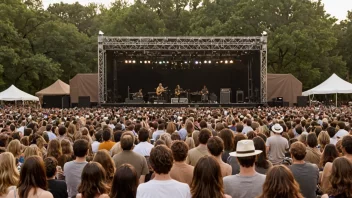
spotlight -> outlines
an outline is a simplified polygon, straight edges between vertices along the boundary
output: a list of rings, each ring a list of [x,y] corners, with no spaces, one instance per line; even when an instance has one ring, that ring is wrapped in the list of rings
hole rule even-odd
[[[165,64],[165,61],[162,62]]]
[[[169,61],[165,62],[168,64],[169,64]]]
[[[132,61],[134,65],[136,62],[135,60]]]
[[[160,61],[159,64],[162,64],[162,61]]]
[[[146,62],[149,64],[152,62],[148,61]]]
[[[222,59],[220,62],[221,63],[223,63]]]
[[[131,59],[130,61],[129,59],[128,63],[132,63]]]
[[[198,64],[198,61],[195,61],[195,64]]]
[[[183,63],[187,64],[189,62],[186,61]]]
[[[147,61],[144,61],[145,64],[147,64]]]
[[[228,64],[228,60],[225,60],[225,64]]]
[[[233,60],[230,60],[230,64],[234,63],[233,62]]]
[[[144,63],[142,62],[144,61],[140,61],[140,64]]]
[[[126,65],[128,62],[128,60],[125,60]]]
[[[204,63],[207,64],[207,61],[205,59]]]
[[[211,64],[211,60],[209,60],[208,63]]]

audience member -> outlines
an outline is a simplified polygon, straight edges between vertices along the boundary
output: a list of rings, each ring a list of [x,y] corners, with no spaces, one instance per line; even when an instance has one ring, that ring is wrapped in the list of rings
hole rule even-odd
[[[136,172],[134,167],[132,165],[128,164],[123,164],[116,170],[111,187],[110,198],[134,198],[136,197],[137,189],[139,183],[139,179]]]
[[[189,165],[195,166],[200,158],[206,155],[209,155],[209,153],[206,145],[208,140],[212,135],[211,131],[210,130],[205,128],[206,129],[202,129],[199,134],[199,142],[200,144],[196,147],[192,149],[189,150],[187,160],[186,158],[186,163],[191,164]]]
[[[208,141],[207,143],[207,147],[209,152],[219,164],[220,166],[222,178],[223,177],[230,175],[231,175],[232,171],[232,167],[228,164],[224,163],[221,158],[221,154],[222,154],[224,148],[224,144],[222,139],[218,137],[211,137]]]
[[[257,156],[255,164],[255,171],[261,174],[266,174],[269,169],[273,166],[271,162],[267,159],[267,155],[266,148],[264,140],[260,137],[256,137],[253,139],[254,145],[256,150],[261,150],[262,152]]]
[[[186,163],[186,159],[188,152],[188,148],[187,144],[183,141],[174,141],[171,147],[173,158],[174,160],[173,165],[170,171],[170,177],[175,180],[184,183],[188,183],[186,184],[191,185],[193,175],[194,167]]]
[[[18,170],[17,169],[16,164],[16,160],[12,153],[8,152],[5,152],[0,154],[0,198],[5,198],[9,192],[9,191],[14,190],[15,190],[19,180],[20,175]]]
[[[314,164],[315,164],[319,167],[320,160],[321,156],[321,152],[320,152],[319,148],[317,148],[318,143],[317,138],[315,133],[309,133],[307,137],[307,140],[306,155],[304,159],[304,161]]]
[[[268,152],[269,160],[273,165],[277,165],[281,163],[285,157],[285,153],[289,148],[288,140],[281,136],[281,134],[283,131],[282,125],[276,124],[272,126],[272,132],[275,134],[267,139],[266,144]]]
[[[58,164],[57,160],[53,157],[47,157],[44,161],[46,171],[46,175],[48,184],[48,191],[52,194],[54,198],[66,198],[68,197],[67,188],[65,181],[61,180],[56,180],[55,177],[58,171],[63,171],[59,169],[58,168]]]
[[[114,176],[115,170],[115,165],[107,150],[103,149],[104,150],[99,150],[94,157],[93,161],[96,162],[100,163],[105,171],[106,178],[105,183],[109,186],[111,186],[112,181]]]

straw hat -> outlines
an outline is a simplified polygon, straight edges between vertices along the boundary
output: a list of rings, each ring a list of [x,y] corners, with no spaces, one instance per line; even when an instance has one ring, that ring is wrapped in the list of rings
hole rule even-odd
[[[263,152],[260,150],[255,150],[254,144],[252,140],[242,140],[237,143],[236,152],[232,152],[231,151],[230,156],[241,157],[243,157],[254,156],[259,154]]]
[[[274,133],[282,133],[283,132],[283,128],[280,124],[276,124],[271,127],[273,128],[271,128]]]

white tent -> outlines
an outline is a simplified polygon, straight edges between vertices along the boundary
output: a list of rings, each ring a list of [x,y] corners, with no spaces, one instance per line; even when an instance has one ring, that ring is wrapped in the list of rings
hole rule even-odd
[[[12,84],[9,88],[0,93],[0,100],[7,101],[39,101],[39,98],[35,96],[33,96],[19,89],[13,85]]]
[[[340,93],[352,93],[352,84],[342,79],[338,76],[335,74],[333,74],[333,75],[319,85],[313,88],[302,93],[303,96],[307,96],[317,94],[336,94],[336,106],[337,104],[337,94]]]

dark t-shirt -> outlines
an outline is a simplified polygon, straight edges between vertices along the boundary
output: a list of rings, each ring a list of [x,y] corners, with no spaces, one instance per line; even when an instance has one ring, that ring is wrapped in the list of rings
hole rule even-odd
[[[290,166],[289,167],[293,174],[295,179],[298,183],[300,185],[300,189],[302,194],[305,198],[316,198],[316,193],[317,185],[319,177],[319,171],[318,167],[314,164],[309,163],[305,163],[303,164],[294,164]]]
[[[67,188],[66,182],[61,180],[55,180],[51,179],[53,180],[48,180],[48,189],[52,194],[54,198],[66,198],[68,197]]]

